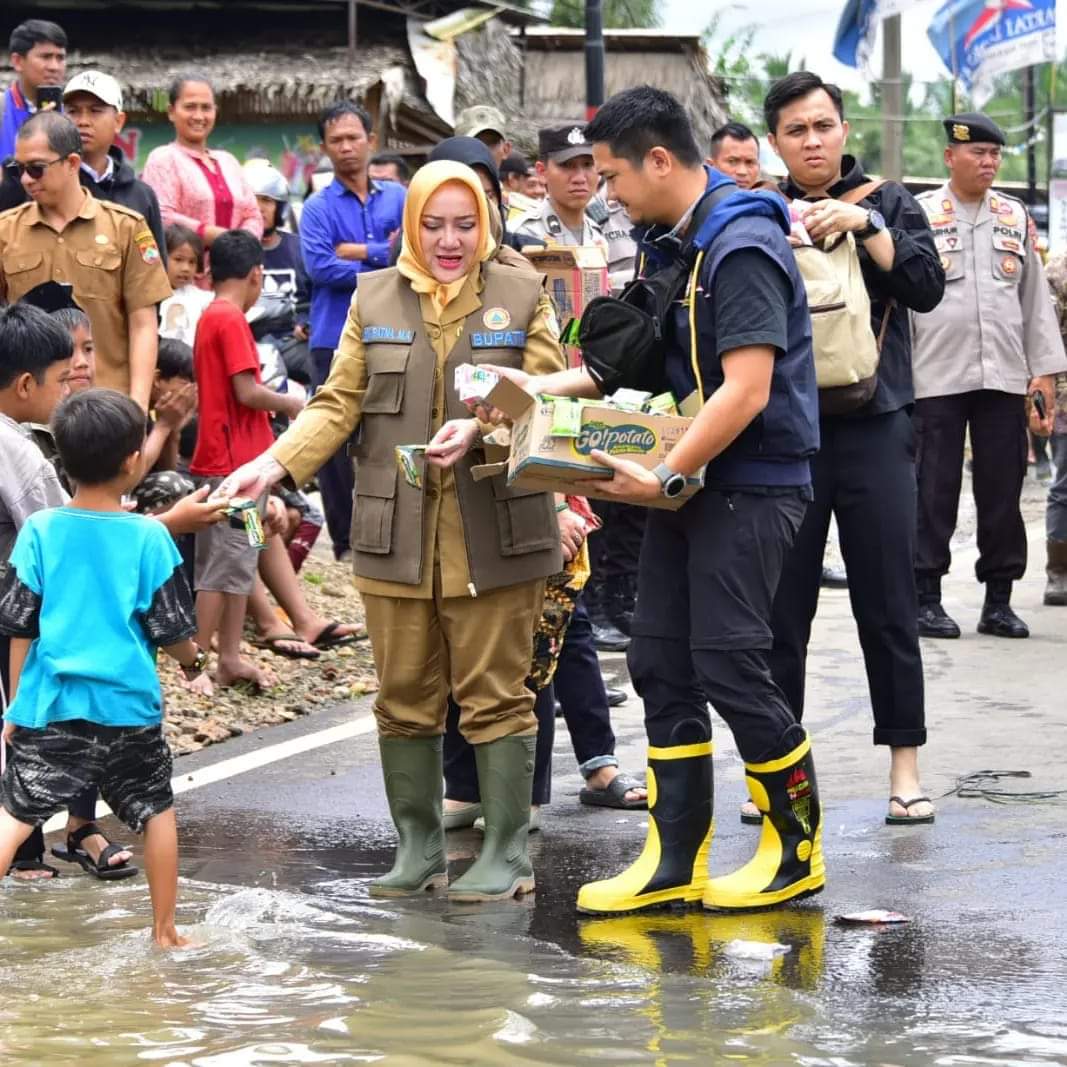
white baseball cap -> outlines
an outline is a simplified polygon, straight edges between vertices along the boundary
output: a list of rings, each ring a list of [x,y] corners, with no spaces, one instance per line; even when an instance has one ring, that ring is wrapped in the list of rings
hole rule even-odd
[[[121,111],[123,102],[121,87],[115,78],[107,74],[97,71],[86,71],[77,75],[68,82],[63,93],[64,99],[78,92],[84,92],[95,96],[104,103]]]

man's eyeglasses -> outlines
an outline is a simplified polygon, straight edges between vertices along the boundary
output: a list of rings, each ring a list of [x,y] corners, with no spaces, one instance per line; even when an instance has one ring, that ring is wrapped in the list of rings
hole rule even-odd
[[[59,157],[50,161],[35,161],[24,163],[12,160],[5,164],[5,169],[19,181],[25,173],[33,180],[40,180],[50,166],[63,161],[66,157]]]

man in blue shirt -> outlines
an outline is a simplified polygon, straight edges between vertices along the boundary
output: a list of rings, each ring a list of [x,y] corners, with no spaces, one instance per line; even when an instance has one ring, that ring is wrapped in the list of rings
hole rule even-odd
[[[325,382],[361,273],[389,266],[391,237],[400,229],[406,190],[399,183],[370,180],[367,167],[376,145],[370,117],[364,109],[351,101],[341,101],[324,110],[319,122],[321,148],[332,164],[335,178],[330,185],[306,200],[300,222],[301,250],[312,287],[309,342],[312,356],[312,384],[316,388]],[[318,473],[326,518],[336,558],[342,558],[349,550],[354,476],[351,462],[344,448]]]
[[[11,64],[17,76],[0,98],[0,162],[13,155],[16,134],[21,125],[36,111],[39,88],[46,86],[61,86],[65,80],[67,37],[62,28],[54,23],[33,18],[22,23],[12,31],[9,44]]]

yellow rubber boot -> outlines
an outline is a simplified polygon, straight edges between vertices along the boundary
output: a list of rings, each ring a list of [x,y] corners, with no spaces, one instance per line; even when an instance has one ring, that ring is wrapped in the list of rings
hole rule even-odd
[[[708,879],[707,858],[713,832],[712,742],[649,748],[647,773],[649,820],[646,842],[636,862],[615,877],[581,886],[577,900],[578,911],[593,914],[610,914],[675,904],[690,904],[700,901]]]
[[[794,726],[787,736],[801,738],[800,743],[780,759],[757,764],[746,763],[746,778],[752,799],[764,816],[760,838],[754,858],[734,873],[709,880],[703,899],[704,907],[715,910],[735,910],[767,907],[813,895],[825,887],[825,870],[822,849],[822,819],[810,741],[800,726]]]

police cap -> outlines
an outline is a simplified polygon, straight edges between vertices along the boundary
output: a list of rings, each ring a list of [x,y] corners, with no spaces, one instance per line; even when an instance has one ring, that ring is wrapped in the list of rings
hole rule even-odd
[[[947,117],[943,122],[949,144],[991,143],[1003,146],[1007,143],[1004,133],[991,119],[980,113],[962,113]]]
[[[563,163],[580,156],[592,156],[592,149],[584,135],[584,122],[573,122],[564,126],[540,129],[538,136],[538,154],[540,160]]]

